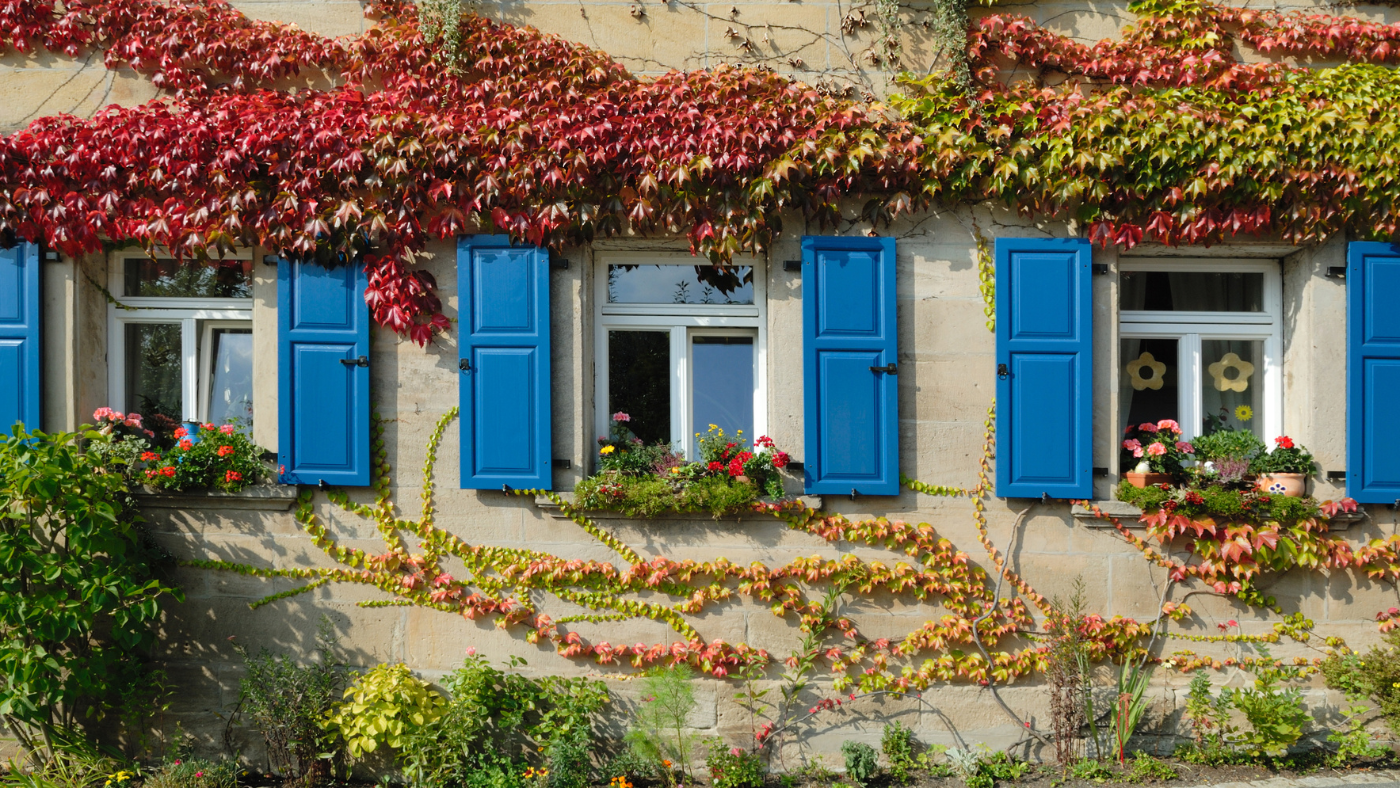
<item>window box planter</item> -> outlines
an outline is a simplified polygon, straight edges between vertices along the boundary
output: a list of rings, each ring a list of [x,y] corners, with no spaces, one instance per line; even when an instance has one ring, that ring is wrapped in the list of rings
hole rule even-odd
[[[146,488],[132,492],[139,506],[150,509],[200,510],[227,510],[290,511],[297,499],[298,489],[295,485],[255,484],[235,493],[212,490],[176,492]]]
[[[1139,521],[1144,510],[1136,506],[1119,500],[1100,500],[1090,502],[1109,517],[1118,518],[1125,528],[1144,529],[1147,525]],[[1097,517],[1091,508],[1080,504],[1073,504],[1070,516],[1090,528],[1101,529],[1110,529],[1114,527],[1110,519]],[[1346,531],[1369,516],[1363,508],[1354,513],[1340,512],[1327,520],[1330,532]]]
[[[1258,489],[1262,492],[1296,498],[1301,498],[1305,496],[1308,475],[1301,473],[1271,473],[1269,474],[1260,474],[1256,483]]]
[[[650,516],[634,515],[619,511],[603,509],[584,510],[589,518],[601,520],[627,520],[694,521],[706,519],[725,521],[740,521],[745,518],[768,517],[746,509],[730,512],[716,517],[708,511],[669,511]],[[535,503],[538,508],[554,517],[562,519],[566,517],[558,505],[545,496],[536,496]],[[810,496],[804,495],[786,499],[799,501],[809,509],[820,510],[823,502],[821,496]],[[559,497],[573,505],[576,496],[570,492],[560,492]],[[773,503],[772,499],[761,499],[762,503]]]
[[[1128,472],[1123,475],[1126,481],[1136,487],[1143,488],[1172,482],[1172,475],[1167,473],[1160,473],[1150,472],[1146,473],[1132,472]]]

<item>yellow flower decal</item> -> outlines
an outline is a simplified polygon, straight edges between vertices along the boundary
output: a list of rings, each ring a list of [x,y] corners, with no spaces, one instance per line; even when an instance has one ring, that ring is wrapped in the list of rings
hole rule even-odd
[[[1126,367],[1133,389],[1139,391],[1146,389],[1158,390],[1162,388],[1166,367],[1165,363],[1157,361],[1151,352],[1143,352],[1138,358],[1128,363]],[[1144,376],[1143,371],[1151,373]]]
[[[1229,352],[1218,361],[1209,365],[1206,370],[1212,375],[1215,389],[1222,392],[1227,391],[1244,392],[1248,387],[1248,381],[1255,369],[1253,364],[1242,359],[1233,352]],[[1233,370],[1234,375],[1227,374]]]
[[[1237,420],[1243,422],[1247,422],[1251,420],[1253,416],[1253,412],[1251,407],[1247,405],[1241,405],[1235,408],[1234,414]]]
[[[615,451],[615,447],[611,445],[607,445],[600,449],[600,454],[605,455],[611,454]]]

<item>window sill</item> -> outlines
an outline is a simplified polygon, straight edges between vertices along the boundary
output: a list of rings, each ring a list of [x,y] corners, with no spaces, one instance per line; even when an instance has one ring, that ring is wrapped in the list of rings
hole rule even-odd
[[[294,485],[254,484],[235,494],[215,490],[175,492],[155,491],[134,492],[134,496],[142,508],[172,509],[289,511],[297,499],[298,488]]]
[[[1147,527],[1138,520],[1142,513],[1141,509],[1125,502],[1113,500],[1092,501],[1106,515],[1118,518],[1126,528],[1141,529]],[[1111,521],[1097,517],[1090,509],[1082,505],[1076,504],[1071,509],[1072,516],[1090,528],[1109,529],[1114,527]],[[1366,519],[1367,515],[1363,509],[1355,513],[1340,513],[1329,519],[1329,531],[1334,532],[1346,531],[1356,524]]]
[[[716,518],[706,512],[692,512],[686,513],[668,512],[648,517],[635,517],[622,512],[606,510],[585,510],[589,519],[602,520],[659,520],[682,521],[710,520],[727,521],[739,521],[753,514],[749,512],[744,512],[726,515]],[[534,500],[537,507],[555,518],[564,519],[565,516],[557,505],[547,497],[537,495]],[[809,509],[819,510],[822,506],[822,497],[802,495],[793,499],[801,502]],[[573,492],[563,492],[558,495],[567,502],[573,503],[574,497]]]

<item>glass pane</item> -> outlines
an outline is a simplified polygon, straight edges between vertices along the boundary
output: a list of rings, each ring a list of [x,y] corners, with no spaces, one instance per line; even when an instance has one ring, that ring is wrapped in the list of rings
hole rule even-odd
[[[625,412],[632,418],[627,424],[635,436],[648,444],[671,441],[671,365],[669,332],[650,330],[610,330],[608,351],[609,397],[609,413]]]
[[[692,377],[693,381],[692,433],[705,433],[713,423],[732,436],[741,430],[750,443],[753,439],[754,370],[754,338],[742,336],[694,336],[692,340]]]
[[[1201,343],[1203,371],[1202,382],[1202,434],[1221,429],[1245,429],[1262,438],[1263,370],[1262,340],[1219,340],[1203,339]]]
[[[1121,340],[1120,398],[1122,413],[1119,424],[1120,434],[1126,426],[1169,419],[1179,422],[1180,392],[1180,374],[1178,340],[1174,338],[1125,339]]]
[[[1120,274],[1120,306],[1122,310],[1233,312],[1262,312],[1263,273],[1223,272],[1161,272],[1125,271]]]
[[[730,267],[722,269],[711,265],[610,265],[608,273],[609,303],[748,305],[754,303],[752,278],[754,269],[748,266]]]
[[[158,415],[177,421],[183,420],[182,393],[182,329],[181,324],[129,323],[125,325],[126,409],[140,413],[148,419]]]
[[[169,259],[127,258],[124,262],[124,295],[136,297],[244,298],[251,298],[252,261],[231,261],[177,262]]]
[[[207,409],[207,421],[219,425],[233,423],[246,433],[251,433],[253,412],[252,397],[252,329],[212,329],[210,385],[210,398]]]

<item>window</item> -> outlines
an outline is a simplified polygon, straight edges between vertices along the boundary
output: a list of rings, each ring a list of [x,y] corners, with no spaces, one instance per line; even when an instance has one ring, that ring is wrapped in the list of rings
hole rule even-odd
[[[598,434],[607,434],[612,413],[624,412],[630,415],[629,429],[644,442],[668,441],[691,458],[697,456],[694,437],[714,423],[732,435],[740,429],[749,441],[766,430],[764,380],[765,342],[763,270],[759,261],[739,260],[725,268],[695,263],[692,257],[672,260],[645,255],[614,254],[599,260],[596,280],[598,371],[596,380]]]
[[[1119,427],[1170,418],[1180,423],[1186,440],[1217,429],[1249,429],[1268,443],[1282,433],[1281,318],[1281,275],[1275,261],[1173,260],[1131,260],[1120,264],[1120,410]]]
[[[113,260],[109,287],[116,301],[109,308],[109,392],[113,407],[159,419],[231,423],[252,430],[252,261],[243,259],[197,262],[154,259],[143,256],[119,256]]]

